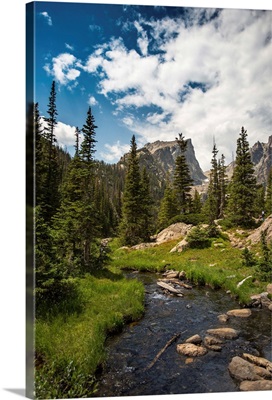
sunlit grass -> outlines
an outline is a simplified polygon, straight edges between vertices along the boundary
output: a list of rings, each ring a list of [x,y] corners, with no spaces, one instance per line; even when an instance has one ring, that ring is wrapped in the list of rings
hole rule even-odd
[[[105,342],[107,335],[121,329],[126,321],[139,319],[144,311],[144,287],[136,280],[127,280],[119,276],[114,280],[108,278],[89,276],[79,281],[79,286],[84,303],[83,312],[77,315],[71,315],[65,319],[60,315],[50,320],[44,320],[40,319],[36,321],[35,330],[37,359],[40,363],[37,368],[37,398],[53,398],[55,395],[64,399],[69,391],[69,397],[83,397],[91,394],[94,387],[88,387],[97,368],[105,359]],[[71,385],[74,380],[82,381],[81,385]],[[66,382],[63,382],[64,377],[66,377]]]
[[[184,270],[186,272],[188,279],[197,284],[208,285],[216,289],[221,288],[228,290],[244,304],[248,303],[250,299],[250,295],[258,293],[265,290],[266,283],[258,281],[258,274],[255,267],[243,267],[241,255],[242,250],[231,246],[231,243],[227,240],[221,239],[214,239],[211,247],[203,249],[187,249],[181,252],[174,252],[170,253],[170,251],[179,241],[170,241],[155,247],[147,248],[142,250],[124,249],[117,249],[113,243],[113,250],[112,265],[122,269],[134,269],[142,271],[147,271],[162,272],[165,268],[180,271]],[[237,288],[238,283],[251,274],[252,278],[248,279],[244,284]]]

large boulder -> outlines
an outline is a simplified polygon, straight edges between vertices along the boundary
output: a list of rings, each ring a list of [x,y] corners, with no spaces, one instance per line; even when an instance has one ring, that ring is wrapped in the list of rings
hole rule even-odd
[[[255,365],[248,361],[243,359],[243,358],[236,356],[231,360],[231,361],[228,368],[231,376],[237,380],[240,381],[255,381],[265,379],[271,379],[271,373],[265,368]]]
[[[192,227],[192,225],[190,225],[183,223],[175,223],[166,228],[151,238],[158,244],[173,240],[176,240],[182,237],[185,237]]]
[[[272,390],[272,381],[270,380],[266,380],[262,379],[264,380],[249,381],[245,381],[241,382],[240,387],[239,387],[241,391],[257,391]]]
[[[261,232],[266,232],[266,238],[269,243],[272,239],[272,215],[269,215],[264,221],[260,227],[256,229],[248,236],[247,241],[250,244],[256,244],[260,242],[261,238]]]

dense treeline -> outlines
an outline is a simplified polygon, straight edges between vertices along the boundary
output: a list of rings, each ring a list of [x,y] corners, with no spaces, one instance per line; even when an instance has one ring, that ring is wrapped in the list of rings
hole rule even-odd
[[[234,172],[231,180],[227,176],[224,154],[219,157],[215,142],[212,150],[211,165],[207,195],[203,198],[193,185],[185,155],[187,142],[181,132],[176,139],[181,154],[176,158],[174,177],[162,182],[153,170],[147,154],[140,162],[135,135],[132,136],[130,150],[121,163],[110,165],[95,159],[96,129],[95,118],[89,106],[81,128],[75,127],[75,150],[73,158],[58,145],[56,136],[57,118],[57,104],[56,85],[53,81],[50,92],[46,117],[41,117],[38,102],[30,107],[27,122],[27,210],[28,234],[27,239],[30,249],[33,233],[35,241],[34,259],[35,273],[35,338],[36,342],[35,371],[36,398],[83,397],[94,393],[95,385],[94,374],[103,357],[103,344],[109,331],[121,328],[125,318],[138,318],[143,311],[144,289],[137,280],[128,281],[105,266],[110,263],[113,269],[116,259],[110,260],[106,238],[116,237],[119,245],[129,246],[152,240],[152,235],[174,222],[183,222],[195,225],[187,237],[190,248],[195,251],[211,245],[212,239],[220,235],[215,221],[220,219],[222,225],[228,228],[241,227],[245,228],[256,227],[265,215],[272,214],[272,168],[265,186],[257,184],[250,156],[246,130],[242,127],[238,138]],[[261,281],[269,281],[272,267],[272,251],[263,232],[261,240],[259,259],[246,247],[241,253],[243,265],[247,268],[256,267]],[[32,270],[27,268],[27,281],[32,288]],[[163,250],[157,254],[160,266]],[[34,233],[32,229],[32,208],[34,219]],[[29,267],[32,263],[32,254],[29,254]],[[164,259],[170,257],[169,249]],[[181,263],[176,255],[176,262]]]
[[[208,223],[214,235],[214,221],[220,218],[229,226],[253,227],[262,212],[271,213],[271,200],[272,172],[270,171],[266,187],[257,185],[250,153],[246,130],[242,127],[237,143],[236,157],[233,177],[228,182],[224,154],[218,160],[218,151],[215,142],[212,151],[211,167],[207,197],[203,199],[194,188],[185,156],[187,142],[181,132],[176,140],[181,151],[177,158],[173,179],[158,183],[149,169],[140,165],[138,156],[135,135],[131,140],[131,147],[125,165],[117,164],[111,165],[95,160],[96,130],[95,118],[90,107],[87,111],[86,120],[81,129],[75,128],[75,152],[73,158],[58,145],[55,132],[57,124],[56,86],[53,80],[49,97],[47,117],[41,118],[38,103],[33,106],[33,115],[35,138],[35,176],[36,290],[41,299],[52,298],[63,287],[65,291],[71,282],[70,279],[100,268],[108,257],[100,239],[111,236],[120,236],[120,244],[131,245],[150,240],[151,235],[173,222],[182,221],[195,224]]]

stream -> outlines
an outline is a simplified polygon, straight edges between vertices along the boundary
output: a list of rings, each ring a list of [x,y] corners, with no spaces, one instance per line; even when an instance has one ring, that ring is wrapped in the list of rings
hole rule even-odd
[[[208,287],[195,287],[191,290],[184,289],[184,297],[175,297],[166,295],[156,283],[159,276],[153,273],[129,273],[126,277],[137,279],[144,283],[146,292],[145,299],[145,314],[140,321],[132,323],[125,327],[121,333],[107,340],[107,360],[101,374],[98,378],[98,390],[94,396],[99,397],[158,395],[171,394],[226,392],[239,391],[239,386],[231,377],[228,371],[228,366],[232,358],[245,352],[271,360],[271,312],[266,309],[252,309],[252,315],[247,318],[238,318],[232,317],[224,324],[219,322],[218,315],[225,313],[229,310],[240,308],[239,304],[222,290],[214,290]],[[236,340],[227,340],[220,352],[210,351],[204,356],[192,358],[188,358],[177,353],[176,345],[183,342],[192,335],[198,334],[204,338],[208,329],[224,327],[232,327],[241,333]],[[146,369],[166,343],[177,333],[182,333],[178,340],[167,348],[151,368]]]

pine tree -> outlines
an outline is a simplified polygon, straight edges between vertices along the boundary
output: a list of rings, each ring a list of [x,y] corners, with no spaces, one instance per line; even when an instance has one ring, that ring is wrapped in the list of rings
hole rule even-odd
[[[178,205],[179,211],[182,215],[188,212],[190,208],[191,198],[190,192],[193,181],[191,178],[185,155],[187,144],[181,132],[176,140],[180,149],[181,154],[176,158],[173,184],[175,189]]]
[[[202,206],[201,197],[198,191],[195,188],[194,193],[194,195],[192,200],[191,211],[191,212],[196,214],[200,214],[202,210]]]
[[[217,157],[218,151],[216,145],[217,144],[214,144],[212,153],[213,155],[211,162],[212,167],[211,167],[209,184],[208,191],[208,198],[209,220],[209,224],[213,224],[215,220],[219,218],[220,210],[220,199],[219,176],[219,171]]]
[[[125,188],[123,198],[122,216],[122,220],[120,226],[120,234],[121,240],[124,245],[134,245],[140,242],[142,238],[141,226],[139,222],[141,217],[140,215],[142,195],[141,188],[141,179],[139,163],[137,155],[137,146],[134,134],[131,140],[131,146],[129,156],[127,169],[125,181]]]
[[[82,201],[84,189],[84,183],[82,177],[82,163],[77,150],[69,165],[68,170],[63,183],[61,191],[61,203],[59,211],[54,218],[55,240],[58,251],[58,255],[60,262],[64,262],[69,270],[69,275],[77,274],[77,264],[83,263],[83,255],[81,232],[81,226],[83,210],[83,203]],[[79,131],[77,127],[75,134],[76,136],[76,148],[79,138]]]
[[[272,213],[272,169],[271,167],[268,176],[267,184],[266,188],[265,203],[265,211],[267,215],[271,215]]]
[[[152,209],[153,203],[150,191],[150,182],[149,177],[147,173],[146,167],[144,167],[141,176],[141,202],[140,207],[141,209],[140,214],[141,222],[140,224],[142,228],[142,240],[147,243],[150,239],[152,222]]]
[[[167,181],[166,187],[165,189],[163,198],[161,202],[158,217],[158,225],[160,229],[163,229],[169,225],[169,221],[178,214],[178,208],[177,199],[174,191],[169,181]]]
[[[227,177],[226,172],[225,157],[223,153],[218,163],[218,168],[219,188],[220,193],[219,208],[219,218],[223,218],[226,206],[227,188]]]
[[[99,224],[95,207],[95,181],[94,172],[95,164],[94,160],[95,146],[96,141],[95,136],[97,127],[95,124],[95,120],[90,107],[87,112],[86,122],[81,130],[83,137],[79,152],[80,158],[82,162],[81,174],[82,182],[82,200],[81,235],[84,245],[84,262],[86,266],[90,266],[94,261],[93,257],[91,257],[91,249],[95,244],[99,229]]]
[[[56,92],[55,81],[53,81],[49,98],[48,111],[47,111],[49,116],[44,119],[46,123],[46,127],[44,129],[44,135],[46,142],[46,148],[44,153],[46,166],[46,175],[45,182],[43,190],[43,198],[42,211],[45,222],[50,222],[52,217],[58,208],[60,199],[59,192],[60,175],[58,163],[58,157],[56,145],[57,141],[55,133],[55,129],[57,125],[57,115],[58,115],[56,107]]]
[[[228,213],[233,223],[244,227],[252,226],[253,218],[255,213],[254,208],[254,203],[256,195],[256,179],[254,175],[254,169],[249,149],[249,144],[247,138],[247,132],[242,126],[240,136],[237,141],[236,158],[234,171],[231,183],[230,184],[230,195],[228,207]]]

